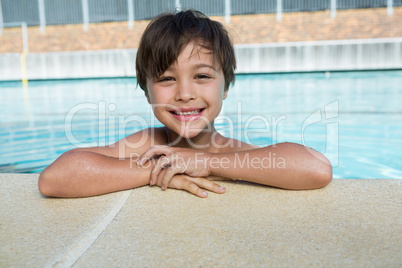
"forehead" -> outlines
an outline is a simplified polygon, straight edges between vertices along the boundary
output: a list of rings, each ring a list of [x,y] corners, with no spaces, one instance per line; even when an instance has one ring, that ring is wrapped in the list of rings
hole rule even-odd
[[[189,64],[193,63],[195,64],[204,63],[215,67],[214,56],[213,51],[204,47],[193,42],[187,44],[181,52],[173,65],[178,64]]]

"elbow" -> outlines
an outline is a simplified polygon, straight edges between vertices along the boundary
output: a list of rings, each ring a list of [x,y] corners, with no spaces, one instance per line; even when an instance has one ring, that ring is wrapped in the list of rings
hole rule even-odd
[[[44,170],[42,171],[39,177],[38,182],[38,187],[39,191],[42,195],[51,197],[55,197],[59,196],[58,192],[58,188],[56,180],[56,175],[55,177],[53,173],[52,175],[52,170],[51,166],[49,166]]]
[[[48,175],[47,169],[46,169],[41,172],[41,173],[38,180],[38,184],[39,192],[43,195],[48,196],[52,196],[53,191],[52,190],[53,187]]]
[[[332,166],[328,159],[324,157],[325,158],[317,168],[312,176],[312,180],[314,185],[314,188],[322,188],[326,186],[332,181],[333,175],[332,170]]]
[[[309,164],[305,165],[308,166],[306,175],[309,177],[310,184],[310,188],[313,189],[321,188],[327,186],[332,180],[333,175],[332,170],[332,166],[328,158],[319,152],[312,149],[308,147],[304,147],[309,153],[307,159]]]
[[[71,170],[69,162],[70,155],[74,153],[76,149],[68,151],[61,156],[54,162],[50,165],[45,168],[41,173],[38,180],[38,188],[40,193],[46,196],[55,197],[65,197],[66,192],[63,192],[63,188],[65,191],[67,179],[68,178]]]
[[[331,168],[324,171],[319,172],[316,174],[315,175],[313,180],[314,182],[314,188],[322,188],[328,185],[332,180],[332,168]]]

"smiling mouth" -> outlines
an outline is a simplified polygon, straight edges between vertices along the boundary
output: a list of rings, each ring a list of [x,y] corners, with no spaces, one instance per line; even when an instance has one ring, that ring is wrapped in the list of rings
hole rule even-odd
[[[203,107],[202,109],[198,109],[196,110],[183,112],[181,111],[169,111],[172,113],[176,115],[183,116],[188,116],[201,114],[204,109]]]
[[[193,121],[197,120],[202,117],[205,110],[205,108],[190,110],[192,109],[184,109],[183,107],[183,109],[171,111],[170,112],[173,116],[173,117],[182,122],[186,122]]]

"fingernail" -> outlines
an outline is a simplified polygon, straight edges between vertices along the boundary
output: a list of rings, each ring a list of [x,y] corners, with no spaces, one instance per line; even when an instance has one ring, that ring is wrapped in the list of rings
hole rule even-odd
[[[137,163],[138,166],[140,166],[140,162],[141,162],[139,158],[136,163]]]
[[[219,187],[220,190],[226,190],[225,187],[221,187],[223,186]]]
[[[206,192],[202,192],[202,194],[201,195],[205,197],[208,195]]]

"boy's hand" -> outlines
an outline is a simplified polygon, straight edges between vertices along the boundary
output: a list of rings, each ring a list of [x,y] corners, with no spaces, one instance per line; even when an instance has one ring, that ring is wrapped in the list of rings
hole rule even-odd
[[[186,175],[182,174],[178,174],[173,177],[168,186],[175,189],[185,190],[199,197],[205,198],[208,196],[207,192],[203,190],[203,189],[219,194],[225,193],[226,189],[215,183],[205,178],[199,177],[193,177]],[[159,186],[161,186],[161,180],[156,183]]]
[[[140,166],[144,165],[149,161],[156,160],[156,162],[150,176],[150,185],[154,185],[159,181],[162,189],[166,189],[175,174],[185,174],[191,177],[206,177],[211,174],[209,169],[208,160],[210,158],[208,153],[202,152],[196,150],[179,148],[159,145],[156,145],[147,150],[138,160],[137,164]]]

